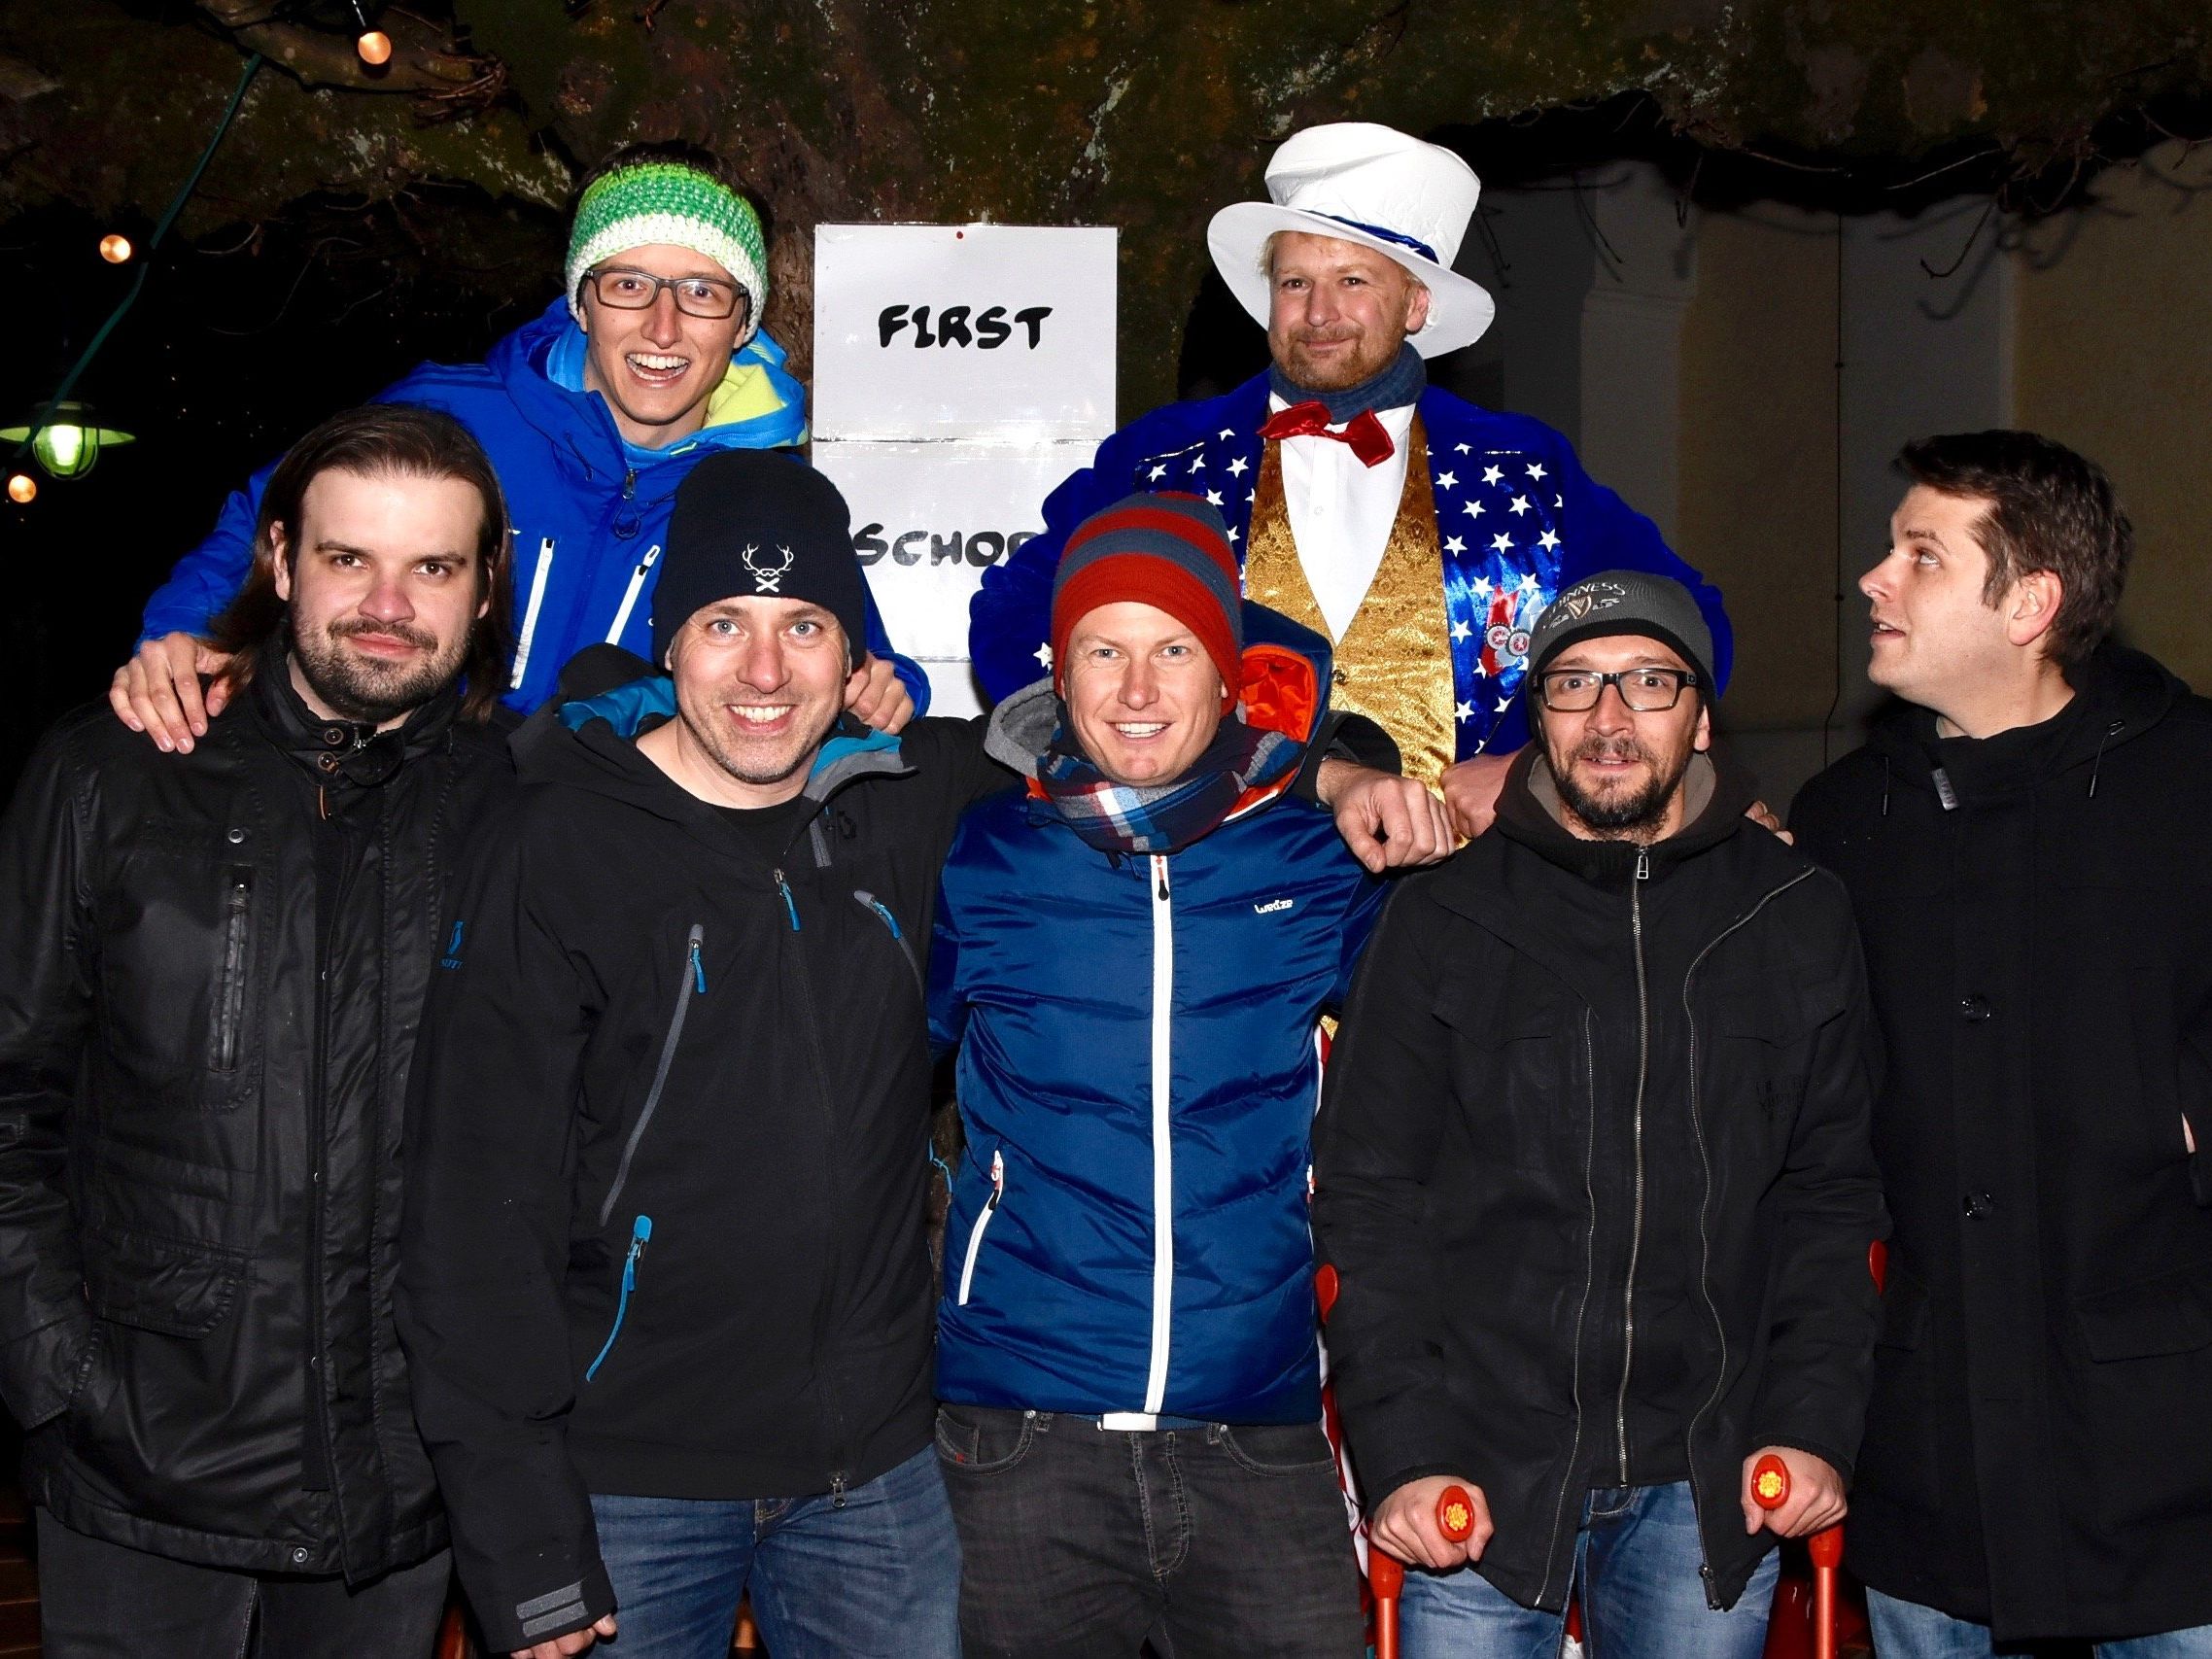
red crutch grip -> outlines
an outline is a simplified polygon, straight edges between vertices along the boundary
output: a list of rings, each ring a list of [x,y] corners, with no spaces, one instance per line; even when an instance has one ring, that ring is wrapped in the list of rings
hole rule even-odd
[[[1757,1460],[1752,1470],[1752,1497],[1759,1506],[1770,1511],[1778,1509],[1789,1500],[1790,1476],[1786,1464],[1778,1456],[1769,1452]]]
[[[1398,1602],[1401,1592],[1405,1567],[1380,1547],[1370,1544],[1368,1559],[1368,1584],[1375,1603],[1375,1659],[1398,1659]],[[1465,1487],[1453,1482],[1439,1493],[1434,1515],[1438,1529],[1450,1541],[1463,1542],[1471,1536],[1474,1524],[1473,1497]]]
[[[1471,1536],[1474,1525],[1474,1511],[1472,1496],[1465,1488],[1455,1483],[1446,1487],[1438,1496],[1435,1516],[1438,1529],[1447,1539],[1454,1542],[1464,1542]]]

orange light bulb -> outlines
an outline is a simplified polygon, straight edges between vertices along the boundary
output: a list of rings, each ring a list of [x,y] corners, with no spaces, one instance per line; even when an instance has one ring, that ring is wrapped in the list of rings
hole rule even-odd
[[[18,472],[10,477],[7,488],[9,499],[18,504],[27,504],[34,500],[38,492],[37,481],[28,474]]]
[[[393,52],[393,45],[388,35],[380,30],[368,30],[360,35],[357,41],[357,52],[363,62],[371,66],[381,66],[389,61]]]
[[[112,264],[120,264],[128,260],[133,255],[133,245],[127,237],[118,233],[110,233],[101,237],[98,247],[100,258]]]

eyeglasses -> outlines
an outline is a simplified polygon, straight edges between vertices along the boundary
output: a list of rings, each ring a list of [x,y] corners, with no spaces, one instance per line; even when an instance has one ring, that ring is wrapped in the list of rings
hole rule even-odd
[[[736,283],[703,277],[666,278],[627,267],[593,268],[585,274],[600,304],[615,309],[641,310],[654,306],[663,289],[673,292],[679,312],[709,321],[730,318],[747,295]]]
[[[1596,708],[1607,685],[1615,686],[1626,709],[1638,713],[1666,711],[1676,707],[1684,688],[1700,685],[1698,675],[1686,671],[1659,668],[1642,668],[1610,673],[1576,670],[1550,670],[1538,675],[1538,691],[1544,709],[1558,712],[1584,712]]]

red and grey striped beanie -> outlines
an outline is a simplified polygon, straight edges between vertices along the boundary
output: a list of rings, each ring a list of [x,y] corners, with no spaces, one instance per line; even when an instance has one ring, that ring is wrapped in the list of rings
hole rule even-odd
[[[1219,673],[1224,686],[1224,712],[1234,706],[1241,676],[1242,632],[1240,570],[1220,512],[1197,497],[1181,493],[1138,494],[1129,496],[1084,520],[1068,537],[1056,571],[1052,605],[1051,644],[1055,687],[1064,694],[1068,640],[1078,620],[1100,605],[1128,601],[1151,605],[1183,622],[1195,635]]]

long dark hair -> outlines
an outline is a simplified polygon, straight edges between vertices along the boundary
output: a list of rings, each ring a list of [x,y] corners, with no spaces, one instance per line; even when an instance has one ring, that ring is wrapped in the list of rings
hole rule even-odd
[[[340,470],[365,477],[395,476],[461,480],[476,489],[482,505],[475,568],[477,602],[490,602],[471,626],[464,669],[463,718],[486,719],[507,687],[511,636],[511,540],[503,494],[489,458],[471,433],[449,415],[420,406],[375,403],[341,411],[296,441],[277,467],[263,491],[250,573],[238,594],[210,626],[210,642],[232,657],[223,675],[234,693],[250,682],[259,647],[284,623],[289,607],[275,588],[278,531],[289,569],[296,562],[303,499],[311,482],[326,471]]]

